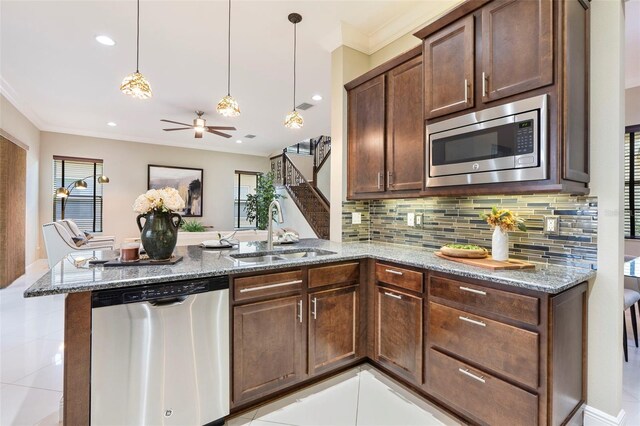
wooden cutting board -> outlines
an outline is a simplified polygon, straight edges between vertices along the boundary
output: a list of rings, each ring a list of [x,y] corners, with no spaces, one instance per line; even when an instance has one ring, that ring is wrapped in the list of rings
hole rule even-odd
[[[491,256],[479,259],[465,258],[458,258],[445,255],[438,251],[434,254],[441,258],[473,266],[494,270],[508,270],[531,269],[535,268],[535,265],[531,263],[514,259],[510,259],[507,261],[499,261],[493,260]]]

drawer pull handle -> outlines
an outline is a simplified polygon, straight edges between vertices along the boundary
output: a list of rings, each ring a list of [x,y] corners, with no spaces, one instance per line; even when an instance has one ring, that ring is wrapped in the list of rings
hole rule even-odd
[[[240,289],[239,293],[244,293],[262,290],[273,288],[298,284],[302,284],[302,280],[293,280],[295,281],[290,281],[286,282],[267,285],[255,287],[248,288],[244,288]]]
[[[468,103],[469,99],[469,86],[468,79],[465,79],[464,82],[464,95],[465,103]]]
[[[478,376],[470,372],[468,369],[464,368],[459,368],[458,371],[463,374],[467,375],[467,376],[472,378],[482,383],[485,383],[486,381],[484,378],[484,376]]]
[[[463,286],[460,286],[459,289],[464,291],[476,294],[482,295],[486,295],[487,293],[484,291],[478,290],[471,288]]]
[[[470,318],[462,316],[459,316],[459,319],[470,323],[484,327],[486,327],[486,323],[485,323],[481,321],[474,320]]]
[[[312,307],[313,305],[312,311],[312,315],[314,320],[317,319],[317,299],[315,296],[312,300]]]
[[[394,297],[392,298],[400,299],[401,301],[402,297],[401,295],[397,295],[393,293],[387,292],[383,293],[387,296]]]
[[[390,269],[385,269],[385,273],[386,272],[396,275],[402,276],[403,274],[403,272],[398,271]]]

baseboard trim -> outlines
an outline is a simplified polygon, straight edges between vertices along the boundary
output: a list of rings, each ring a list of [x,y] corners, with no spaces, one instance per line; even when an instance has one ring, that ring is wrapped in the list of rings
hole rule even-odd
[[[602,411],[588,405],[584,409],[584,426],[624,426],[626,423],[625,411],[622,408],[616,417],[615,417]]]

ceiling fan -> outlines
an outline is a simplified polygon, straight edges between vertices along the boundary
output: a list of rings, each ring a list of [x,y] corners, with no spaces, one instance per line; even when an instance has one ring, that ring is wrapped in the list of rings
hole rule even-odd
[[[192,124],[183,123],[165,119],[161,119],[160,121],[181,125],[186,127],[163,129],[165,131],[171,131],[193,129],[195,130],[195,138],[202,138],[205,131],[220,136],[231,139],[232,135],[219,131],[222,130],[236,130],[236,127],[214,126],[206,126],[206,120],[202,117],[205,113],[202,111],[195,111],[198,117],[194,119]]]

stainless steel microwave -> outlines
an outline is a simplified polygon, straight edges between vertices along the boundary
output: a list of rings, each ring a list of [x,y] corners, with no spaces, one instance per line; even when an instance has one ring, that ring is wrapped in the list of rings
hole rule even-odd
[[[539,96],[479,111],[426,126],[426,186],[431,187],[523,181],[548,179],[547,157],[548,153],[548,95]]]

